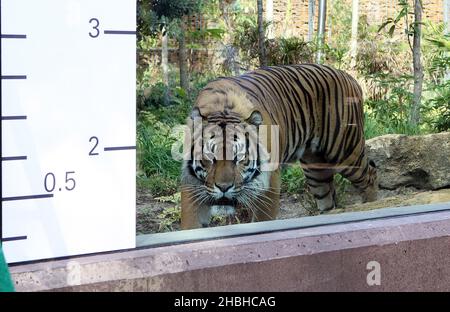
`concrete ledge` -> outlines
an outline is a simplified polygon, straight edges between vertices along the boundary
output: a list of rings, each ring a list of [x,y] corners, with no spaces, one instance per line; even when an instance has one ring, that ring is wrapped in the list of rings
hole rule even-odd
[[[392,217],[387,219],[373,220],[300,229],[168,246],[142,249],[98,255],[12,266],[10,269],[17,291],[42,291],[51,290],[74,291],[374,291],[450,291],[450,212],[443,211],[411,216]],[[381,267],[381,285],[369,286],[367,282],[367,264],[371,261],[377,261]]]

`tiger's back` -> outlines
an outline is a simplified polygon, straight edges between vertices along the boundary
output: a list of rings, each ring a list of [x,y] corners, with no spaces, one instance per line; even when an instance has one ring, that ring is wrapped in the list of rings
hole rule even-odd
[[[221,79],[229,80],[246,90],[269,115],[272,122],[280,127],[280,150],[282,163],[300,159],[303,153],[303,149],[311,145],[325,154],[330,162],[336,163],[343,160],[348,154],[356,148],[355,144],[364,142],[363,128],[362,93],[360,86],[351,76],[342,71],[333,69],[327,66],[311,64],[269,67],[253,71],[238,77],[226,77]],[[336,143],[344,143],[343,147]]]

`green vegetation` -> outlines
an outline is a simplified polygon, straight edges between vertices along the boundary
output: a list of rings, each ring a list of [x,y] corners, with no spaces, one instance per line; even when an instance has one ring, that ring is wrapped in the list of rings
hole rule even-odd
[[[138,152],[137,155],[139,168],[138,175],[138,186],[149,187],[154,196],[165,195],[173,193],[177,190],[177,186],[180,172],[179,168],[179,164],[172,159],[171,151],[171,147],[175,140],[171,136],[171,130],[168,125],[160,121],[151,113],[146,112],[140,114],[137,126],[137,136],[138,140],[137,145]]]
[[[306,183],[304,174],[302,170],[298,164],[296,165],[289,165],[282,169],[282,184],[281,191],[284,193],[291,193],[289,194],[300,193],[306,189]]]
[[[258,31],[254,1],[220,1],[216,0],[198,8],[199,14],[207,22],[186,31],[186,46],[190,49],[187,56],[189,71],[188,87],[180,88],[180,74],[177,61],[169,62],[168,81],[164,81],[158,53],[153,51],[161,46],[161,34],[152,30],[160,18],[148,8],[140,10],[138,46],[142,54],[139,59],[137,89],[138,187],[149,189],[154,197],[177,194],[180,174],[180,162],[173,160],[171,154],[172,144],[175,140],[171,130],[176,126],[184,123],[199,91],[212,79],[234,73],[230,68],[243,72],[258,67]],[[370,25],[365,16],[359,16],[358,47],[355,67],[350,68],[349,49],[351,22],[351,10],[347,0],[335,0],[331,18],[332,29],[325,45],[326,64],[348,71],[361,83],[365,96],[365,134],[367,139],[388,133],[421,134],[450,130],[450,80],[445,78],[450,70],[450,35],[444,35],[444,25],[422,24],[422,54],[424,70],[424,83],[420,123],[414,127],[408,120],[413,102],[412,52],[406,36],[395,32],[388,21],[383,25]],[[317,44],[295,37],[276,37],[265,41],[268,65],[313,62]],[[286,193],[299,193],[307,191],[303,172],[297,164],[282,169],[282,191]],[[171,230],[180,217],[179,204],[173,197],[174,208],[166,209],[157,217],[161,219],[161,231]],[[168,24],[169,47],[177,49],[179,37],[175,26]],[[339,202],[350,182],[336,175],[338,200]],[[247,216],[242,215],[235,220],[220,217],[213,221],[219,224],[247,220]],[[222,54],[216,50],[220,46],[233,48],[231,53]],[[234,64],[239,66],[222,66],[226,64]]]
[[[173,231],[175,224],[179,223],[181,219],[181,210],[180,206],[181,198],[180,193],[176,193],[169,196],[164,196],[155,198],[161,202],[166,202],[173,203],[174,206],[164,209],[161,213],[157,215],[159,222],[159,232]]]

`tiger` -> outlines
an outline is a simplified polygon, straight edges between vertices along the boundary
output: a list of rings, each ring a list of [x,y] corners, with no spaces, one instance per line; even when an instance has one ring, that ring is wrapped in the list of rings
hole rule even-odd
[[[363,202],[376,200],[378,188],[376,164],[369,159],[365,148],[363,98],[362,89],[356,80],[345,72],[325,65],[313,64],[300,64],[262,67],[238,76],[218,78],[210,82],[199,92],[186,124],[192,129],[196,121],[202,128],[195,134],[191,133],[184,139],[191,144],[182,163],[181,186],[181,229],[190,229],[209,226],[211,216],[218,211],[230,213],[241,207],[248,208],[252,214],[252,222],[273,220],[277,218],[280,208],[281,167],[298,161],[303,170],[307,187],[314,197],[321,214],[336,207],[336,192],[333,176],[338,173],[349,180],[361,193]],[[249,149],[249,141],[254,141],[255,134],[236,135],[228,130],[232,126],[240,126],[243,131],[247,128],[256,129],[256,136],[261,134],[261,127],[265,127],[266,143],[257,142],[258,148]],[[198,155],[193,156],[196,145]],[[224,154],[231,156],[223,158]]]

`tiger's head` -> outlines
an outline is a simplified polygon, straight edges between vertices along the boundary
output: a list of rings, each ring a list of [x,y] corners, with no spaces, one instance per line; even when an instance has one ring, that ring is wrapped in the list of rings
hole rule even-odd
[[[199,95],[188,122],[191,127],[191,158],[184,163],[183,187],[187,188],[194,197],[193,201],[198,205],[206,205],[212,207],[212,213],[233,213],[236,206],[243,206],[251,209],[255,203],[264,204],[265,200],[263,193],[269,190],[270,171],[263,170],[265,163],[269,161],[270,145],[261,140],[260,129],[266,119],[244,92],[235,87],[216,81],[209,84]]]

